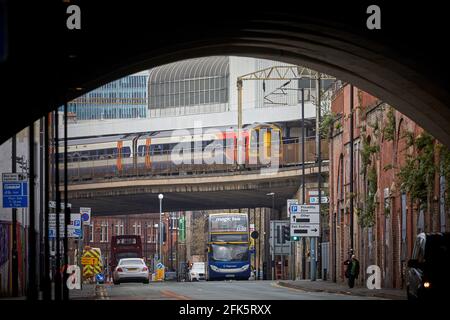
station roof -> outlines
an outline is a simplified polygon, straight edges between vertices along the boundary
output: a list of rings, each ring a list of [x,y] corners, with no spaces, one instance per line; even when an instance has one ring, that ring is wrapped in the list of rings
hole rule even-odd
[[[215,77],[223,77],[229,74],[229,56],[212,56],[210,57],[205,57],[185,60],[178,62],[168,64],[154,68],[149,71],[149,85],[157,83],[172,82],[189,79],[193,79]]]

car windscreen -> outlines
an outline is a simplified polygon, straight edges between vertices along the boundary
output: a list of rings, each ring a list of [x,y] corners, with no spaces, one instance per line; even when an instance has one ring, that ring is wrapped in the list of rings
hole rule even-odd
[[[121,260],[119,263],[119,265],[142,265],[145,263],[142,260],[138,259],[129,259],[125,260]]]
[[[203,264],[194,264],[192,268],[193,271],[202,271],[202,273],[205,269],[205,265]]]
[[[240,261],[244,261],[248,260],[249,252],[248,245],[220,245],[212,244],[212,259],[215,261],[223,262]]]
[[[434,235],[436,236],[431,236],[427,238],[426,247],[426,251],[425,258],[427,262],[433,265],[433,268],[440,269],[448,269],[450,266],[450,246],[449,239],[450,238],[438,235]]]

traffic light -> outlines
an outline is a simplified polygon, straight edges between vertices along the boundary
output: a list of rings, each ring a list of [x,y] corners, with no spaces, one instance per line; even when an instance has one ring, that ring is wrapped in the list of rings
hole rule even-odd
[[[299,241],[299,236],[292,236],[291,242],[292,241]]]
[[[290,241],[290,228],[291,227],[283,225],[285,226],[282,226],[282,239],[283,243],[288,242],[286,241]]]
[[[163,222],[162,227],[162,242],[166,242],[167,238],[167,235],[166,226]]]
[[[185,221],[183,217],[182,216],[179,220],[179,240],[181,241],[185,241],[185,235],[186,237],[185,230]]]

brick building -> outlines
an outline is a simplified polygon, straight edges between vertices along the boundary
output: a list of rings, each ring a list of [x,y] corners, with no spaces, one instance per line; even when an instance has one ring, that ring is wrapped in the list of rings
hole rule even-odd
[[[449,231],[448,223],[449,217],[448,194],[445,182],[449,180],[450,164],[449,151],[413,121],[387,104],[355,87],[353,91],[353,171],[350,164],[350,121],[351,117],[350,100],[350,85],[345,85],[335,92],[331,106],[331,113],[324,117],[325,123],[323,134],[327,134],[330,141],[330,210],[329,215],[330,237],[330,257],[331,277],[333,281],[345,282],[343,262],[348,258],[348,253],[351,246],[351,226],[350,201],[353,201],[353,244],[355,253],[361,264],[361,272],[358,280],[360,285],[364,285],[367,278],[365,271],[369,265],[379,265],[382,275],[382,287],[391,287],[400,288],[405,286],[404,274],[407,261],[411,255],[415,237],[420,232],[438,232]],[[353,192],[350,192],[350,176],[353,181]]]

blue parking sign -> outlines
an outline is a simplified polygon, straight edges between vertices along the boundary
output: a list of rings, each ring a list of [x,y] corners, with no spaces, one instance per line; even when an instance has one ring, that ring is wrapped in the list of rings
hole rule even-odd
[[[24,181],[9,181],[7,182],[3,182],[3,208],[28,208],[28,183]]]

